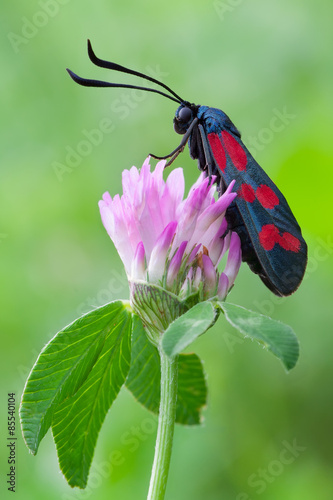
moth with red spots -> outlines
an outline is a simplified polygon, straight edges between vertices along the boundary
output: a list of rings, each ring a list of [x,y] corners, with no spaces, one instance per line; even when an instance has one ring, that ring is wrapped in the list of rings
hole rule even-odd
[[[131,70],[120,65],[97,58],[88,39],[88,53],[91,60],[97,66],[130,74],[146,79],[164,88],[169,94],[156,89],[125,84],[119,84],[81,78],[71,71],[67,70],[74,81],[84,86],[99,87],[117,87],[139,89],[160,94],[180,104],[174,118],[174,127],[176,132],[183,135],[182,141],[176,149],[164,157],[152,156],[159,159],[169,159],[167,166],[172,163],[188,142],[191,157],[198,160],[199,169],[205,172],[209,177],[216,176],[220,195],[233,179],[238,196],[227,210],[226,215],[228,230],[237,232],[241,240],[242,258],[272,292],[279,296],[288,296],[297,289],[303,278],[307,262],[307,246],[302,236],[300,228],[284,196],[256,161],[241,140],[241,134],[226,114],[219,109],[194,104],[184,100],[166,85],[147,75]]]

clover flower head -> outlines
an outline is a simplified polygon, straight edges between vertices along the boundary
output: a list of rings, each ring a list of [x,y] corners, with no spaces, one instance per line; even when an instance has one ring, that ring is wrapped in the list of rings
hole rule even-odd
[[[190,188],[188,196],[184,199],[184,177],[182,168],[173,169],[164,182],[163,177],[165,161],[158,162],[154,171],[150,170],[149,157],[144,163],[140,171],[135,167],[123,171],[122,181],[123,189],[123,196],[115,195],[113,200],[109,193],[105,193],[99,204],[102,221],[118,252],[125,267],[129,282],[144,282],[158,285],[182,298],[197,291],[201,292],[201,301],[216,296],[223,300],[233,285],[241,263],[241,249],[239,236],[234,232],[227,232],[226,210],[237,195],[232,191],[233,181],[219,199],[215,198],[216,189],[214,176],[211,180],[202,173],[194,185]],[[223,273],[218,271],[217,266],[227,251],[228,255]]]

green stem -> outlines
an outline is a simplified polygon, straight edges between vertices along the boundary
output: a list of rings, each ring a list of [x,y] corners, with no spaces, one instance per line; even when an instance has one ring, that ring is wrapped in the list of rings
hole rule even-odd
[[[159,349],[161,365],[161,395],[159,411],[159,419],[154,460],[147,500],[162,500],[164,499],[171,457],[176,409],[178,377],[178,357],[169,358],[161,349]]]

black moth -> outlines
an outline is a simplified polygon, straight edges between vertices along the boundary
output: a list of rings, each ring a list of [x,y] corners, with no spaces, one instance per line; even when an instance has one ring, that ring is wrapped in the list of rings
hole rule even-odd
[[[166,166],[171,164],[188,143],[191,157],[198,160],[198,168],[210,176],[217,176],[218,188],[220,195],[232,181],[236,180],[234,188],[238,195],[226,212],[228,230],[236,231],[241,239],[242,258],[272,292],[279,296],[288,296],[297,289],[303,278],[307,262],[307,246],[302,236],[300,228],[284,196],[255,160],[241,140],[241,134],[226,114],[219,109],[194,104],[184,100],[167,86],[161,82],[144,74],[98,58],[94,53],[88,39],[88,52],[90,60],[97,66],[129,74],[143,78],[164,88],[168,93],[157,89],[125,84],[120,84],[81,78],[71,71],[67,70],[73,80],[80,85],[91,87],[118,87],[143,90],[159,94],[178,103],[179,106],[174,117],[174,127],[176,132],[183,135],[182,141],[177,148],[168,155],[161,157],[152,154],[153,158],[164,159],[170,158]]]

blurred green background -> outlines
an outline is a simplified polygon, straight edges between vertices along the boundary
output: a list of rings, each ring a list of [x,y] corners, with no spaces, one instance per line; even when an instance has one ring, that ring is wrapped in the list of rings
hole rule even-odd
[[[0,486],[1,498],[7,498],[6,402],[8,392],[15,392],[18,404],[27,375],[41,349],[56,332],[80,314],[116,298],[129,298],[126,278],[119,259],[101,223],[97,203],[104,191],[120,192],[122,169],[141,164],[148,153],[166,154],[178,145],[180,137],[173,133],[172,119],[176,106],[162,97],[119,89],[87,89],[76,86],[65,72],[66,66],[83,76],[141,84],[134,78],[93,67],[86,54],[86,39],[90,37],[99,56],[156,76],[190,101],[221,108],[233,119],[256,158],[288,198],[309,246],[309,263],[304,282],[295,295],[281,300],[272,295],[244,265],[229,300],[291,324],[301,341],[300,363],[288,376],[274,357],[249,341],[238,341],[222,318],[212,330],[197,341],[193,348],[203,359],[208,376],[209,400],[202,428],[176,428],[172,463],[166,499],[174,500],[333,499],[332,451],[333,377],[332,279],[333,275],[332,174],[333,145],[332,136],[333,87],[332,50],[333,2],[237,0],[213,2],[171,0],[165,3],[65,0],[18,1],[2,5],[1,26],[1,189],[0,248],[1,312]],[[124,389],[106,418],[97,445],[88,487],[85,491],[71,490],[60,473],[50,431],[35,458],[27,452],[18,427],[16,499],[146,499],[154,450],[155,426],[153,417],[140,407]],[[184,167],[188,187],[194,181],[198,172],[186,149],[175,164]],[[92,130],[103,128],[98,141],[82,144]],[[274,117],[279,113],[285,115],[277,128]],[[116,450],[123,459],[115,460],[111,455]],[[293,455],[284,450],[297,445]]]

